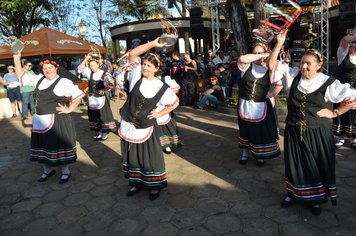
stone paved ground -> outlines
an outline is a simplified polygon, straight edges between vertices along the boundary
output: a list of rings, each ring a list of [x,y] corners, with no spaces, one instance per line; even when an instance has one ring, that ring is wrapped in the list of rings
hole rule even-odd
[[[344,146],[337,153],[337,176],[338,204],[335,208],[329,204],[323,205],[323,211],[320,217],[313,216],[304,206],[296,205],[287,209],[281,209],[278,204],[285,192],[283,180],[283,159],[279,158],[267,162],[263,168],[257,167],[252,160],[245,166],[239,166],[238,161],[241,153],[237,146],[238,136],[235,116],[211,111],[202,111],[180,106],[176,114],[184,145],[173,154],[164,156],[168,173],[169,187],[163,191],[160,198],[155,201],[148,200],[148,192],[142,191],[136,196],[129,198],[125,196],[128,187],[127,182],[122,173],[119,138],[112,133],[106,142],[92,142],[93,134],[88,130],[86,111],[85,107],[79,107],[74,115],[76,121],[79,161],[71,166],[72,178],[66,185],[58,185],[58,174],[42,184],[35,182],[42,170],[40,165],[29,162],[30,121],[23,123],[19,120],[0,120],[0,235],[8,236],[13,235],[97,235],[101,236],[112,235],[257,235],[356,235],[356,151]],[[111,103],[116,119],[122,102]]]

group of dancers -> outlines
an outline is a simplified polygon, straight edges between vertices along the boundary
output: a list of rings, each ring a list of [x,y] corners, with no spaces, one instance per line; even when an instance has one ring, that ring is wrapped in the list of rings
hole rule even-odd
[[[320,72],[324,61],[320,51],[312,49],[307,50],[302,57],[299,67],[290,67],[277,59],[286,37],[287,30],[277,35],[275,47],[270,51],[269,46],[262,42],[258,42],[254,45],[252,53],[240,56],[237,63],[242,75],[239,90],[238,119],[240,139],[239,146],[243,151],[240,161],[242,165],[246,164],[251,156],[255,159],[258,166],[263,166],[265,160],[280,156],[276,118],[274,114],[274,98],[284,85],[288,95],[288,113],[284,138],[284,151],[286,186],[287,194],[281,203],[281,207],[290,207],[294,201],[300,201],[310,206],[313,214],[318,215],[322,212],[320,206],[330,195],[332,203],[336,205],[335,149],[331,118],[347,117],[338,127],[344,127],[352,136],[356,138],[354,127],[356,123],[355,110],[351,110],[356,103],[355,77],[356,45],[356,35],[343,38],[347,42],[340,45],[343,57],[340,64],[345,73],[339,80]],[[167,187],[167,175],[163,155],[163,150],[169,153],[168,147],[176,147],[180,145],[180,138],[172,111],[178,107],[179,101],[176,92],[180,89],[176,82],[168,77],[160,76],[161,61],[156,54],[150,53],[151,49],[165,47],[158,38],[131,50],[128,55],[128,63],[125,68],[129,85],[127,99],[120,111],[121,121],[117,132],[121,138],[121,149],[123,161],[123,171],[130,185],[126,195],[131,197],[143,189],[149,189],[149,199],[154,200],[158,198],[162,189]],[[68,114],[74,110],[84,94],[67,79],[59,77],[57,73],[58,64],[50,59],[41,62],[44,76],[36,82],[36,113],[33,118],[33,126],[31,140],[31,160],[43,163],[43,172],[38,182],[45,181],[55,174],[54,166],[62,166],[61,184],[66,183],[71,176],[68,165],[76,161],[75,129],[72,119]],[[108,132],[117,129],[103,83],[104,71],[100,70],[97,60],[88,54],[78,70],[89,78],[89,97],[88,114],[91,129],[98,131],[93,140],[104,141],[108,138]],[[16,53],[14,57],[15,65],[19,65],[21,53]],[[340,103],[334,110],[330,103]],[[68,97],[73,98],[68,102]]]
[[[330,196],[332,204],[336,205],[335,152],[336,147],[333,133],[332,118],[335,118],[338,133],[345,133],[351,136],[350,144],[355,148],[356,138],[356,133],[354,128],[356,124],[356,88],[355,84],[356,66],[356,35],[345,36],[341,41],[338,54],[343,56],[339,61],[340,68],[344,72],[339,74],[339,80],[321,72],[324,60],[320,50],[310,49],[306,50],[301,59],[299,67],[291,67],[287,64],[277,59],[286,39],[287,30],[276,35],[276,43],[272,51],[268,51],[268,45],[261,42],[256,42],[253,48],[253,53],[240,56],[238,63],[242,76],[239,92],[238,119],[240,138],[239,146],[243,151],[240,161],[242,165],[246,164],[251,153],[258,166],[262,166],[267,159],[278,157],[280,153],[274,108],[274,97],[283,87],[287,93],[287,106],[288,112],[284,136],[284,155],[286,186],[286,195],[281,202],[281,207],[288,207],[297,201],[306,204],[314,215],[321,215],[321,209],[320,204],[326,202]],[[338,104],[335,109],[333,109],[333,104]]]

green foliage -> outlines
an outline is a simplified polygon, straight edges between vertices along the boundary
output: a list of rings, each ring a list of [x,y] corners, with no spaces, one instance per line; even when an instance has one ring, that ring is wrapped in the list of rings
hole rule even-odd
[[[50,10],[50,3],[46,0],[0,0],[0,31],[6,36],[12,36],[20,37],[27,34],[32,32],[33,30],[42,25],[47,26],[50,22],[45,15],[46,11]]]
[[[159,14],[163,16],[167,16],[170,14],[169,13],[164,6],[167,2],[163,0],[157,1],[133,0],[130,1],[126,0],[115,0],[114,2],[116,3],[118,7],[120,12],[128,16],[135,18],[139,21],[146,20],[156,14]]]

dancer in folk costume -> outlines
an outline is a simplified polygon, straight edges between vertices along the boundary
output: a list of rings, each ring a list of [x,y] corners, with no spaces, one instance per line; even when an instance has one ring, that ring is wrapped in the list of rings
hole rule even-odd
[[[327,196],[330,196],[332,204],[336,204],[335,154],[335,149],[331,118],[341,115],[348,111],[356,101],[356,90],[351,87],[350,84],[343,84],[338,80],[320,72],[323,62],[323,57],[318,50],[311,49],[306,51],[302,57],[299,68],[289,68],[289,76],[284,78],[293,80],[285,83],[290,86],[287,90],[288,94],[288,115],[286,119],[286,126],[284,136],[284,143],[285,175],[286,179],[287,195],[281,203],[281,207],[288,207],[292,205],[293,201],[299,201],[309,206],[314,215],[319,215],[321,212],[320,204],[327,201]],[[276,60],[279,52],[285,40],[287,31],[277,35],[277,43],[272,52],[268,63],[269,69],[279,67],[279,62]],[[337,103],[345,101],[338,109],[332,110],[332,103]]]
[[[171,148],[176,148],[181,146],[181,138],[179,134],[177,125],[174,117],[174,113],[172,112],[158,118],[157,119],[158,127],[160,131],[160,142],[164,152],[169,155],[172,151]],[[180,86],[169,76],[164,76],[162,80],[164,83],[168,85],[173,92],[177,94],[179,92]],[[157,111],[164,109],[164,106],[162,106],[157,108]]]
[[[88,54],[78,68],[79,73],[82,73],[85,77],[89,78],[89,85],[88,108],[88,113],[89,125],[90,129],[99,132],[93,137],[95,141],[105,141],[108,137],[108,132],[115,131],[116,125],[110,106],[110,100],[108,95],[105,91],[105,87],[104,82],[105,72],[99,68],[99,64],[98,59],[94,57],[90,54]],[[88,62],[89,67],[85,67]]]
[[[341,39],[337,54],[339,68],[339,72],[338,77],[341,83],[349,83],[352,87],[356,89],[356,34],[348,34]],[[335,118],[333,124],[334,134],[339,137],[336,142],[336,148],[340,147],[344,144],[345,140],[345,136],[350,137],[350,143],[352,147],[356,149],[356,105],[354,108],[344,114],[340,115],[339,119]],[[337,103],[336,107],[340,105]]]
[[[266,58],[269,56],[267,45],[259,42],[253,46],[253,53],[240,56],[238,60],[238,66],[241,71],[241,81],[239,91],[238,119],[240,140],[239,147],[243,149],[243,153],[239,163],[243,165],[247,163],[249,156],[249,151],[251,151],[253,157],[256,161],[257,166],[263,166],[264,160],[273,158],[280,155],[280,150],[278,142],[277,125],[274,114],[272,105],[269,96],[277,96],[275,91],[280,91],[280,87],[281,81],[277,81],[273,73],[269,71],[265,63]],[[271,86],[273,86],[273,90],[269,91]]]
[[[179,104],[176,94],[164,83],[155,75],[159,73],[160,65],[160,59],[154,54],[148,52],[141,66],[140,55],[156,47],[162,47],[166,44],[159,43],[159,38],[132,49],[129,54],[129,61],[131,68],[128,72],[127,78],[129,82],[129,94],[128,99],[120,111],[121,118],[120,127],[118,131],[121,138],[121,146],[123,162],[124,175],[128,178],[130,187],[126,195],[129,197],[134,195],[143,188],[150,189],[149,199],[154,200],[158,198],[162,189],[167,186],[167,177],[157,121],[158,118],[172,112]],[[164,106],[163,110],[157,111],[156,107]]]
[[[79,104],[84,93],[68,79],[62,78],[56,73],[59,65],[54,59],[45,59],[41,61],[40,66],[43,70],[44,76],[36,77],[28,77],[35,86],[34,95],[35,102],[31,136],[31,161],[36,161],[43,164],[43,173],[37,182],[43,182],[56,173],[53,166],[61,166],[62,174],[59,183],[63,184],[67,182],[71,176],[68,164],[76,162],[77,157],[75,127],[74,123],[70,114]],[[21,70],[21,52],[13,55],[16,69]],[[71,97],[71,102],[68,102],[68,97]]]

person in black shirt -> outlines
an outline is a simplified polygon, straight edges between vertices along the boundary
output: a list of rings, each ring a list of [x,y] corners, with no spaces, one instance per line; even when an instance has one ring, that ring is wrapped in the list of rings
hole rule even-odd
[[[218,77],[215,75],[211,75],[210,78],[210,85],[208,89],[204,92],[202,97],[201,98],[194,107],[194,108],[199,109],[204,109],[207,104],[206,103],[207,101],[212,105],[215,107],[221,106],[222,105],[224,101],[224,97],[222,89],[219,83]]]
[[[172,79],[176,81],[179,85],[180,86],[182,86],[182,75],[184,63],[181,59],[180,60],[179,53],[176,51],[172,53],[172,61],[170,67],[170,75]]]

